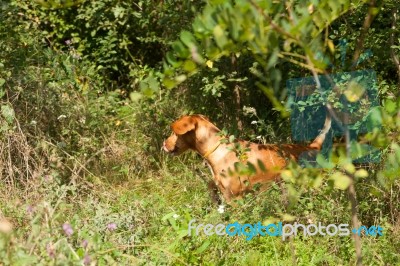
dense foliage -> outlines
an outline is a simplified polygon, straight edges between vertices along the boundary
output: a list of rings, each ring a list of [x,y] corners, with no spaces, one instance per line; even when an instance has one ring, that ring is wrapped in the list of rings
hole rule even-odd
[[[152,0],[123,1],[111,0],[0,1],[0,196],[0,265],[98,265],[142,264],[215,265],[339,265],[361,263],[359,248],[365,264],[396,265],[400,262],[400,61],[399,2],[395,0],[381,1],[331,1],[325,0],[287,1],[239,0],[234,1]],[[293,163],[282,172],[283,182],[258,196],[250,195],[233,206],[226,206],[222,215],[209,199],[203,179],[209,179],[208,170],[193,153],[173,159],[160,152],[163,139],[169,134],[169,124],[182,114],[199,113],[206,115],[219,126],[235,136],[263,143],[293,143],[290,128],[290,92],[286,82],[291,79],[309,77],[319,80],[330,75],[346,76],[349,71],[370,70],[376,73],[375,95],[377,107],[370,110],[361,103],[366,91],[343,82],[340,90],[295,103],[298,113],[321,101],[339,113],[343,105],[340,96],[351,103],[360,102],[349,114],[365,111],[359,121],[368,121],[369,133],[360,135],[360,143],[367,143],[380,150],[379,162],[358,165],[353,161],[367,152],[362,144],[353,146],[355,155],[339,144],[349,140],[338,135],[334,140],[338,144],[329,160],[319,156],[318,163],[324,168],[302,168]],[[255,222],[350,223],[358,220],[366,226],[381,224],[386,231],[383,237],[361,237],[360,244],[349,237],[296,237],[284,242],[279,238],[261,237],[248,241],[241,237],[188,236],[188,222],[193,218],[204,223]],[[360,123],[354,123],[355,131],[362,132]]]

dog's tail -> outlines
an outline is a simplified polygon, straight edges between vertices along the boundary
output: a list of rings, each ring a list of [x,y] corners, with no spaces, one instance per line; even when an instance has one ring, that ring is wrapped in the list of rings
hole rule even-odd
[[[323,144],[325,140],[326,136],[329,131],[331,127],[331,117],[328,110],[326,110],[326,117],[324,125],[320,133],[315,139],[309,146],[310,147],[314,149],[321,150]]]

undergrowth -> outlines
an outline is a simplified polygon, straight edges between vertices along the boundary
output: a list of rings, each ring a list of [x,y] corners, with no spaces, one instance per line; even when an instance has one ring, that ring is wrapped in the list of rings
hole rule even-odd
[[[42,40],[38,31],[18,23],[15,14],[0,22],[0,138],[0,265],[254,265],[347,265],[355,263],[353,241],[351,237],[296,237],[284,240],[278,237],[256,237],[248,242],[243,236],[188,236],[188,224],[191,218],[202,224],[275,222],[328,223],[349,223],[350,217],[347,194],[341,190],[333,190],[326,175],[317,189],[285,183],[272,185],[269,190],[257,196],[251,194],[234,206],[226,206],[222,214],[211,201],[205,180],[210,178],[209,170],[197,155],[189,154],[179,157],[169,157],[161,151],[162,141],[169,132],[169,124],[178,116],[185,113],[206,112],[221,128],[230,126],[215,109],[208,111],[198,103],[203,91],[191,92],[189,84],[172,91],[161,92],[151,100],[131,101],[125,97],[125,89],[106,90],[103,76],[89,62],[75,56],[75,51],[65,47],[64,52],[51,50]],[[400,265],[400,225],[399,210],[400,184],[397,179],[386,193],[371,177],[357,182],[360,220],[367,225],[382,225],[385,231],[382,237],[362,237],[364,261],[371,265]],[[267,141],[287,140],[284,121],[275,129],[263,123],[263,129],[255,128],[241,134],[256,139],[256,135],[269,133]],[[303,191],[293,200],[285,190]],[[253,113],[248,122],[255,119],[260,123],[265,120]],[[229,111],[230,105],[219,106]],[[212,106],[216,102],[205,97]]]

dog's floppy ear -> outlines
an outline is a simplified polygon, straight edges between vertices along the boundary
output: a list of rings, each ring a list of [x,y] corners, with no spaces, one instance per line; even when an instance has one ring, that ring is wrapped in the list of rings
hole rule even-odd
[[[182,135],[192,130],[194,130],[197,122],[195,118],[190,116],[185,116],[176,121],[171,125],[171,127],[174,133],[178,135]]]

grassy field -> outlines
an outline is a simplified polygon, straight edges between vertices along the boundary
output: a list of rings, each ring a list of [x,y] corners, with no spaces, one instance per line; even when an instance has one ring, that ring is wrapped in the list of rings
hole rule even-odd
[[[201,159],[194,156],[182,158],[163,158],[157,170],[144,172],[140,178],[128,174],[124,178],[114,179],[110,176],[93,175],[90,182],[77,178],[63,184],[54,176],[39,176],[27,182],[23,188],[6,186],[3,182],[1,189],[1,210],[14,227],[12,234],[1,234],[1,259],[5,265],[63,265],[67,264],[130,265],[161,265],[165,264],[184,265],[350,265],[355,263],[353,239],[349,236],[306,237],[298,236],[284,241],[279,237],[256,237],[249,241],[243,236],[188,236],[188,224],[191,219],[196,219],[197,223],[226,224],[237,221],[241,223],[274,222],[281,220],[294,221],[305,223],[350,223],[348,201],[345,192],[332,191],[324,184],[320,189],[304,193],[297,204],[286,208],[280,187],[276,186],[256,197],[250,196],[234,207],[226,206],[224,213],[220,213],[210,200],[206,186],[201,176],[209,178],[208,169],[202,165]],[[400,224],[392,224],[389,217],[382,216],[378,199],[372,199],[363,209],[361,220],[365,217],[384,227],[384,236],[376,237],[366,236],[362,237],[364,261],[366,265],[399,265]],[[73,232],[67,231],[69,225]]]
[[[62,42],[52,44],[38,21],[47,17],[47,13],[26,1],[14,1],[12,6],[0,1],[0,124],[0,265],[275,265],[356,265],[355,242],[351,236],[297,236],[283,240],[279,237],[257,236],[247,242],[244,236],[189,235],[188,224],[194,218],[197,224],[261,223],[313,223],[332,224],[351,223],[351,207],[346,187],[337,187],[331,176],[347,166],[338,164],[332,170],[306,169],[290,166],[294,181],[289,178],[259,194],[250,194],[232,206],[224,205],[223,211],[211,201],[206,183],[212,176],[200,155],[188,153],[178,157],[167,156],[161,149],[163,140],[170,134],[169,124],[182,114],[205,113],[222,128],[231,129],[236,122],[235,95],[226,87],[243,81],[243,108],[251,111],[240,111],[244,130],[230,133],[249,139],[277,143],[290,143],[290,121],[281,117],[261,91],[246,89],[246,85],[254,85],[255,80],[242,79],[232,68],[223,69],[224,61],[220,61],[221,73],[208,68],[198,77],[172,90],[157,89],[149,99],[130,93],[140,91],[139,81],[151,72],[146,64],[140,65],[143,50],[154,61],[156,48],[147,46],[147,42],[165,47],[181,29],[176,29],[160,42],[153,40],[152,32],[144,36],[135,58],[118,58],[113,48],[115,36],[125,39],[126,28],[120,29],[130,13],[115,9],[103,20],[116,28],[111,37],[105,33],[92,41],[90,36],[82,46],[64,38],[71,26],[63,22],[71,17],[65,9],[53,10],[49,19],[58,25],[53,32]],[[400,265],[400,183],[399,174],[400,148],[394,140],[398,138],[400,102],[395,100],[396,85],[383,79],[392,72],[381,71],[379,89],[380,95],[390,97],[388,114],[383,115],[383,129],[376,134],[383,152],[382,163],[368,165],[368,177],[358,178],[355,183],[358,203],[358,218],[365,226],[380,225],[384,230],[383,236],[361,236],[363,265]],[[181,10],[171,4],[158,7],[161,15],[184,28],[180,20]],[[256,71],[250,57],[243,61],[243,73]],[[115,68],[119,65],[124,67],[124,77],[118,80]],[[96,14],[83,9],[81,15],[96,20]],[[147,25],[153,20],[142,15],[139,25]],[[98,58],[95,63],[83,55],[85,51]],[[97,1],[98,7],[109,11],[104,1]],[[294,74],[304,74],[304,69],[290,68]],[[192,19],[194,10],[186,13],[186,20]],[[136,6],[130,6],[130,11],[138,16]],[[114,10],[120,13],[115,23]],[[163,31],[158,23],[153,30]],[[18,21],[23,15],[25,23]],[[279,66],[288,69],[286,63]],[[118,51],[125,51],[122,45]]]

